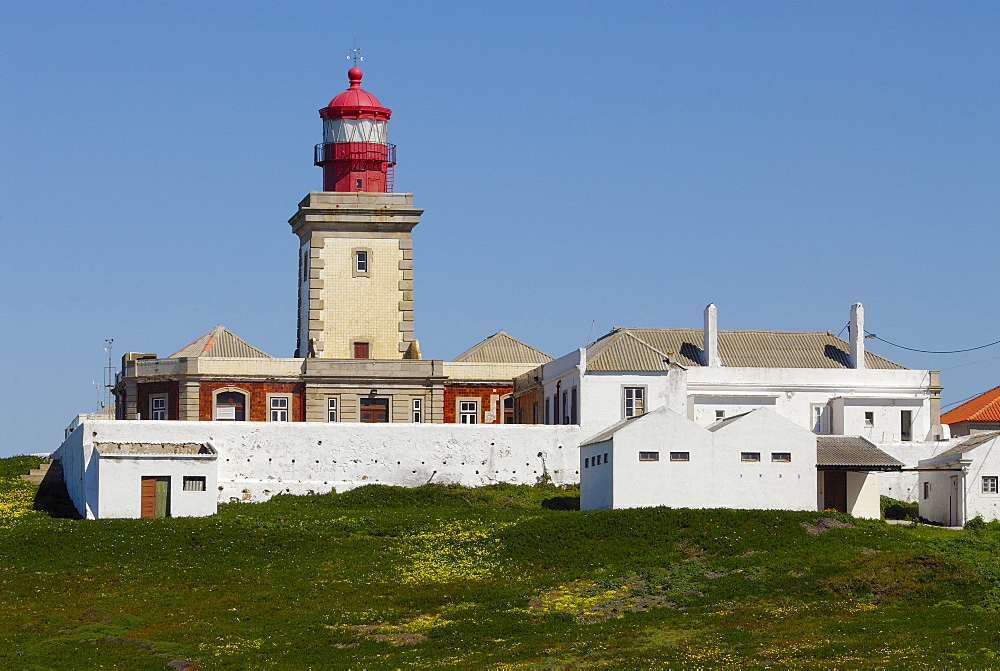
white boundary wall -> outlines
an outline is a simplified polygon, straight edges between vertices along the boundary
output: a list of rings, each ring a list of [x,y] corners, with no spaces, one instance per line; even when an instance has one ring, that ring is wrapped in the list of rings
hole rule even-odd
[[[210,443],[217,451],[218,501],[263,501],[278,493],[304,494],[343,491],[367,484],[416,486],[432,482],[477,486],[497,483],[534,484],[546,473],[556,485],[579,483],[579,426],[316,423],[144,421],[110,421],[86,420],[66,440],[54,456],[62,460],[68,491],[77,508],[84,514],[87,502],[98,500],[97,469],[89,467],[96,458],[93,443]],[[131,487],[131,483],[100,482],[103,487]]]

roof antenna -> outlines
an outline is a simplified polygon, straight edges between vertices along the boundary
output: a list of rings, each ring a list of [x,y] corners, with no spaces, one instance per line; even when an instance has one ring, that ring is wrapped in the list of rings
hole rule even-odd
[[[592,341],[592,336],[594,329],[596,325],[596,320],[592,320],[592,324],[590,328],[586,342],[586,344],[590,344]]]

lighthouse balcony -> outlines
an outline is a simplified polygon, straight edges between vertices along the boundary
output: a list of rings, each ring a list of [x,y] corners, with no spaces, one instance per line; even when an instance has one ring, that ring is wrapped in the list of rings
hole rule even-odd
[[[320,165],[332,161],[377,161],[384,162],[391,166],[396,164],[396,145],[392,144],[370,143],[321,143],[314,146],[314,165]]]

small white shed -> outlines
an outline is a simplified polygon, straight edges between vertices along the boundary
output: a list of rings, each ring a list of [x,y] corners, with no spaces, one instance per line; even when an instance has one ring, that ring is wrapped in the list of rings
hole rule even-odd
[[[830,509],[848,513],[860,518],[879,519],[881,515],[879,477],[879,472],[900,471],[904,464],[880,449],[872,442],[860,436],[825,435],[817,437],[817,507],[822,510]]]
[[[993,431],[973,435],[937,456],[918,462],[920,480],[919,489],[919,510],[921,517],[949,526],[963,526],[970,519],[980,516],[986,521],[1000,519],[1000,432]]]
[[[96,487],[91,488],[92,500],[86,501],[93,518],[186,517],[214,515],[217,509],[217,452],[210,444],[184,443],[95,443],[87,471],[93,470],[88,479],[96,480]]]

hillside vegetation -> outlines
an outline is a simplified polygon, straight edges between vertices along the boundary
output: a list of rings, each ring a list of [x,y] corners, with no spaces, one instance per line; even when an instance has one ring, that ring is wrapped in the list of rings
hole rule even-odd
[[[265,504],[224,504],[216,517],[191,519],[73,521],[30,510],[33,487],[15,478],[36,461],[18,457],[0,463],[0,667],[23,669],[123,667],[132,668],[238,668],[563,667],[860,666],[994,666],[1000,664],[1000,566],[995,555],[1000,533],[992,524],[964,532],[857,520],[837,513],[651,509],[581,512],[570,509],[577,492],[548,486],[426,487],[415,489],[371,486],[340,494],[277,498]]]

